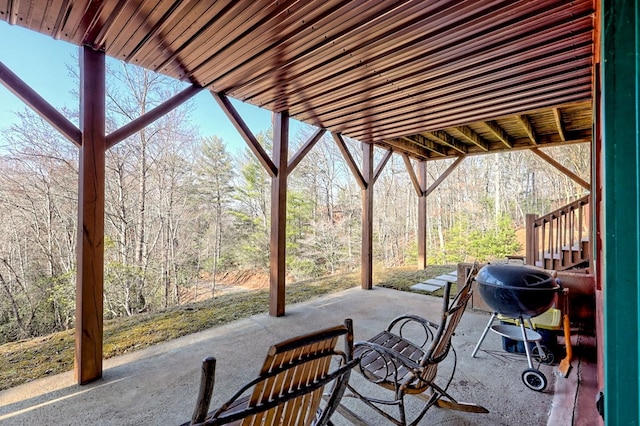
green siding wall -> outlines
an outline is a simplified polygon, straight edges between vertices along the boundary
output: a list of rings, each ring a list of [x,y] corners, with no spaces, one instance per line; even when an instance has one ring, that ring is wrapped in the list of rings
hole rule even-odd
[[[604,359],[605,425],[639,425],[639,347],[638,343],[640,263],[639,255],[640,209],[638,203],[640,199],[638,117],[638,2],[626,0],[604,0],[602,4],[602,23],[603,131],[603,159],[604,169],[603,190],[604,210],[603,272],[604,306]]]

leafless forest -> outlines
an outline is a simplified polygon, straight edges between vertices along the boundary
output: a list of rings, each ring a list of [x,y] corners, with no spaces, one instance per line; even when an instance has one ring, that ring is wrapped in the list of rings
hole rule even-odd
[[[232,155],[221,138],[201,138],[192,122],[188,105],[177,110],[107,152],[105,263],[105,318],[127,316],[180,304],[195,291],[215,291],[216,277],[227,271],[250,270],[265,271],[268,266],[270,178],[249,151]],[[0,228],[0,344],[73,327],[74,318],[78,167],[77,148],[27,109],[19,114],[19,123],[0,134]],[[529,152],[520,151],[507,154],[469,157],[428,197],[428,259],[430,264],[453,263],[467,259],[488,259],[520,252],[519,233],[527,213],[544,213],[583,194],[583,189]],[[291,281],[359,268],[361,193],[332,138],[324,137],[289,177],[287,269]],[[374,261],[388,267],[416,264],[417,197],[402,159],[394,154],[376,183],[374,199]],[[179,90],[175,84],[160,76],[131,67],[112,66],[108,75],[108,133],[150,109]],[[584,144],[546,150],[557,160],[587,180],[590,168],[589,147]],[[451,161],[432,161],[427,166],[430,182],[438,178]],[[312,127],[292,135],[290,152],[294,152],[313,132]],[[270,132],[256,135],[270,153]],[[360,144],[348,140],[353,155],[359,162]],[[64,111],[71,118],[75,111]]]

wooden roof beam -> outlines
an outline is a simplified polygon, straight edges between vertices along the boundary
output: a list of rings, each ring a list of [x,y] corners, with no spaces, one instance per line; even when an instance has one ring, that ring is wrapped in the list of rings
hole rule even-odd
[[[374,172],[374,176],[373,181],[375,183],[384,169],[384,168],[391,157],[392,153],[393,155],[393,151],[394,150],[391,149],[387,150]]]
[[[415,144],[415,142],[411,142],[404,139],[394,138],[396,139],[387,139],[382,142],[387,145],[393,149],[394,151],[399,152],[406,154],[410,154],[415,157],[423,159],[432,158],[432,153],[423,147]]]
[[[300,162],[315,145],[320,139],[326,131],[325,129],[319,128],[309,139],[292,157],[289,161],[287,168],[287,174],[290,174]]]
[[[444,144],[463,154],[467,154],[467,147],[451,136],[447,133],[443,131],[438,130],[426,133],[430,135],[437,139]]]
[[[519,120],[528,136],[534,145],[539,145],[535,131],[529,119],[526,115],[516,115],[517,119]]]
[[[410,159],[406,154],[402,154],[403,160],[411,181],[417,194],[420,197],[424,195],[424,191],[416,174]]]
[[[457,157],[455,161],[440,175],[424,193],[424,196],[428,196],[431,193],[449,176],[466,157],[465,156]]]
[[[4,85],[7,89],[20,99],[68,139],[73,142],[76,146],[80,147],[82,143],[82,138],[81,131],[61,113],[54,107],[50,104],[26,83],[22,80],[0,61],[0,83]]]
[[[112,132],[106,137],[107,149],[109,149],[125,139],[131,136],[184,103],[204,89],[193,85],[183,90],[161,104],[135,119],[129,123]]]
[[[427,149],[428,150],[442,156],[446,156],[447,155],[443,148],[439,146],[434,142],[419,134],[409,136],[403,136],[402,139],[406,140],[412,143]]]
[[[562,116],[561,112],[559,108],[553,108],[553,112],[554,118],[558,132],[562,141],[566,141],[567,139],[564,129],[562,121]]]
[[[537,155],[544,160],[571,179],[573,180],[581,186],[591,192],[591,185],[576,174],[559,163],[547,154],[541,151],[537,148],[532,148],[530,151]]]
[[[331,132],[334,139],[348,166],[352,172],[357,182],[361,189],[366,189],[368,185],[364,177],[352,156],[342,137],[339,133]]]
[[[272,178],[276,177],[278,173],[277,167],[255,137],[226,96],[215,92],[210,92],[216,101],[238,131],[256,157]]]
[[[513,148],[514,143],[511,137],[500,127],[496,121],[485,121],[484,124],[503,144],[509,148]]]
[[[489,150],[489,143],[485,140],[478,134],[469,127],[467,126],[460,126],[454,128],[459,132],[470,142],[474,144],[483,150],[483,151],[488,152]]]

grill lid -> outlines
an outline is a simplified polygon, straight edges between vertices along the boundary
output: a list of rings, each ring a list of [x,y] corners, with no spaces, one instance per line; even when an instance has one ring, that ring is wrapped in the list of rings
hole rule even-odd
[[[476,277],[479,284],[487,285],[506,288],[514,288],[536,290],[556,289],[559,287],[554,281],[551,275],[545,271],[539,268],[527,265],[507,264],[489,264],[481,268]]]

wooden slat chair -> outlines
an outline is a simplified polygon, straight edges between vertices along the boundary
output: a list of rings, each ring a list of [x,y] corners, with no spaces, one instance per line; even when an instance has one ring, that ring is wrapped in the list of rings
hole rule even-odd
[[[343,395],[352,369],[356,363],[353,358],[353,337],[352,320],[346,319],[345,324],[287,340],[270,347],[268,354],[257,378],[244,386],[232,397],[218,409],[208,413],[214,382],[216,360],[212,356],[204,360],[198,400],[190,423],[184,425],[220,425],[224,424],[243,425],[330,425],[329,419]],[[343,335],[345,346],[344,351],[336,350],[337,341]],[[323,399],[325,385],[328,390]]]
[[[445,359],[452,347],[451,339],[471,296],[471,285],[477,269],[475,265],[466,278],[465,283],[453,300],[449,300],[451,284],[444,286],[443,309],[439,324],[414,315],[406,315],[394,319],[384,331],[365,342],[356,342],[355,347],[355,357],[360,359],[355,369],[370,381],[394,393],[391,399],[380,399],[369,396],[364,392],[356,390],[351,383],[347,386],[350,392],[344,396],[357,397],[393,423],[399,425],[416,425],[423,417],[429,408],[435,405],[440,407],[487,414],[486,408],[473,404],[458,402],[446,392],[455,372],[455,365],[446,386],[442,388],[435,383],[439,363]],[[405,399],[406,395],[415,395],[427,402],[415,418],[408,423],[405,410]],[[403,328],[411,323],[417,324],[424,329],[425,336],[421,344],[416,343],[403,336]],[[355,424],[367,424],[346,407],[340,406],[338,411]],[[389,412],[389,406],[397,406],[399,410],[397,418]]]

